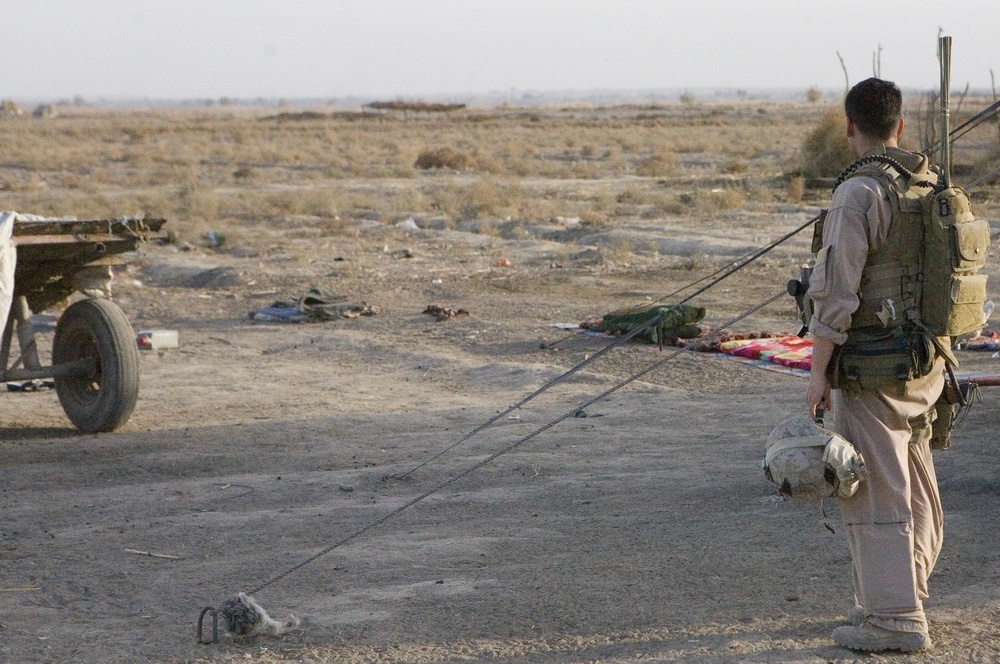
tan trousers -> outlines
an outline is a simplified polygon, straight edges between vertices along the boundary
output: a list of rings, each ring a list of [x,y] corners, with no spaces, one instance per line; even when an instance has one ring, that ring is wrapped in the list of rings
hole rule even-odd
[[[940,395],[945,380],[942,367],[924,378],[908,383],[905,395],[868,391],[856,396],[837,390],[833,392],[834,428],[861,452],[869,474],[853,497],[840,500],[840,508],[850,547],[856,596],[871,622],[886,629],[927,633],[927,622],[922,603],[928,596],[928,580],[940,552],[943,538],[943,516],[928,436],[912,436],[908,420],[928,411]]]

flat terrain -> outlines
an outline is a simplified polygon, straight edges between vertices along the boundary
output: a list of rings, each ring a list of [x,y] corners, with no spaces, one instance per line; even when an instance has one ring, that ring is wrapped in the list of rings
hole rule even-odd
[[[782,418],[804,412],[804,379],[698,354],[629,341],[507,414],[503,411],[612,343],[608,338],[566,334],[551,325],[591,321],[616,308],[658,300],[674,303],[708,283],[714,272],[813,219],[830,191],[789,186],[799,148],[823,111],[811,105],[748,103],[640,108],[490,109],[441,114],[285,113],[220,108],[157,113],[68,109],[52,119],[0,118],[0,139],[20,153],[0,156],[0,208],[58,216],[116,216],[140,212],[168,218],[169,242],[147,242],[130,266],[117,272],[112,295],[137,329],[177,329],[180,348],[143,352],[141,397],[130,422],[114,434],[82,435],[71,428],[52,390],[6,393],[0,427],[0,660],[12,662],[821,662],[884,661],[835,647],[828,636],[852,603],[849,556],[835,501],[826,501],[828,531],[819,505],[780,500],[759,469],[766,435]],[[892,662],[991,662],[1000,659],[998,392],[984,387],[983,397],[936,460],[946,515],[946,544],[926,603],[936,650]],[[707,309],[705,328],[794,333],[799,325],[790,296],[733,321],[783,289],[808,255],[809,229],[691,300]],[[195,643],[200,609],[250,590],[273,617],[299,616],[301,628],[282,636]],[[375,314],[304,324],[255,320],[248,314],[277,300],[295,300],[315,286],[375,308]],[[994,129],[955,149],[966,182],[977,176],[996,136]],[[457,168],[417,169],[417,155],[444,145],[467,157]],[[972,190],[978,215],[997,220],[998,191],[988,184]],[[1000,371],[991,353],[962,352],[963,370]],[[440,321],[423,312],[430,304],[469,313]],[[594,398],[660,363],[600,400]],[[492,418],[495,424],[454,445]],[[991,291],[1000,279],[994,259]]]

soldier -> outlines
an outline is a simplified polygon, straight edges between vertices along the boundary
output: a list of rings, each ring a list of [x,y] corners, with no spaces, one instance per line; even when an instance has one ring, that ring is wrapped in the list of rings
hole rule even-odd
[[[900,189],[880,162],[860,169],[836,188],[822,230],[822,249],[818,254],[809,290],[814,306],[810,327],[814,337],[814,351],[806,400],[811,415],[819,408],[834,410],[834,429],[860,450],[870,474],[854,496],[839,501],[850,547],[856,606],[847,614],[848,625],[834,629],[833,640],[841,646],[862,651],[914,651],[932,648],[922,602],[928,595],[928,581],[941,548],[943,516],[929,442],[929,413],[944,388],[944,360],[929,339],[924,339],[927,355],[907,372],[878,381],[852,380],[844,375],[841,353],[848,349],[871,349],[898,342],[908,351],[920,345],[920,331],[904,314],[905,292],[890,298],[877,277],[886,265],[903,263],[901,246],[921,242],[921,237],[903,229],[902,220],[890,237],[899,206]],[[934,182],[925,156],[900,149],[897,144],[903,130],[901,91],[892,82],[871,78],[852,87],[845,100],[848,144],[856,156],[883,155]]]

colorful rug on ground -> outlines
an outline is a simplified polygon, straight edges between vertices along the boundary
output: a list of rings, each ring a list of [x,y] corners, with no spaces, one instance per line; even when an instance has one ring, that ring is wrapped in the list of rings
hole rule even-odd
[[[765,332],[745,334],[725,332],[708,338],[670,339],[666,343],[721,359],[735,360],[762,369],[800,376],[808,376],[811,365],[813,341],[808,339]],[[987,329],[974,340],[963,342],[958,348],[964,350],[993,351],[1000,350],[1000,331]],[[988,385],[1000,384],[1000,375],[988,372],[957,372],[956,377],[963,382],[968,381]],[[591,325],[565,324],[554,324],[553,327],[569,332],[606,337],[620,336],[620,332],[598,331]]]
[[[802,376],[808,375],[812,353],[812,341],[794,336],[765,332],[742,334],[725,331],[710,338],[668,339],[666,344],[681,347],[721,359],[734,360],[763,369]],[[594,324],[552,324],[553,327],[569,332],[594,336],[613,337],[620,336],[620,331],[599,331]]]
[[[811,365],[813,343],[811,339],[805,339],[795,336],[735,340],[722,342],[719,349],[722,353],[755,360],[761,360],[783,366],[808,372]]]

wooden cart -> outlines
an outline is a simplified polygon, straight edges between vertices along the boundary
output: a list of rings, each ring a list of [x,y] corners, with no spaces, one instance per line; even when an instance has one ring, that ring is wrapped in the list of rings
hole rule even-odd
[[[64,309],[56,322],[49,366],[41,366],[31,312],[41,312],[65,300],[79,290],[93,294],[102,272],[110,276],[111,267],[129,262],[129,254],[163,226],[165,219],[120,218],[100,220],[18,220],[14,222],[12,239],[17,255],[12,306],[0,347],[0,381],[7,382],[53,379],[61,406],[70,420],[79,430],[89,433],[113,431],[127,421],[137,401],[139,386],[139,355],[135,333],[119,306],[107,298],[89,297],[76,301]],[[11,354],[15,333],[20,353],[12,362]]]

